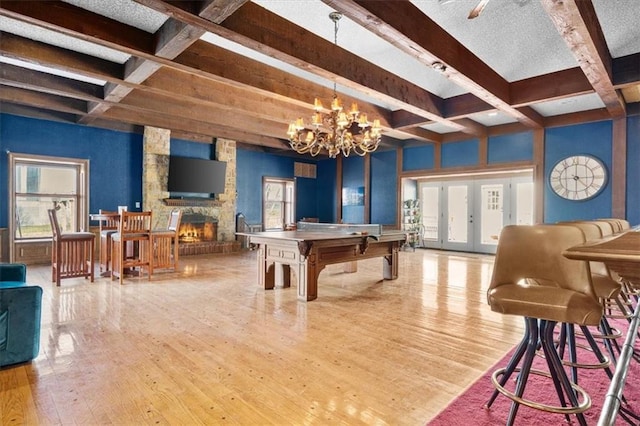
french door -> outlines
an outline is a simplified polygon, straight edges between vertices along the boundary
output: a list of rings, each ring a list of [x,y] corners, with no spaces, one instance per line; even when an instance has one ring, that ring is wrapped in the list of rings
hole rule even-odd
[[[460,251],[487,253],[495,253],[500,232],[506,224],[533,224],[533,184],[532,177],[515,177],[513,178],[485,179],[464,180],[443,182],[424,182],[419,184],[419,193],[424,232],[423,247]]]

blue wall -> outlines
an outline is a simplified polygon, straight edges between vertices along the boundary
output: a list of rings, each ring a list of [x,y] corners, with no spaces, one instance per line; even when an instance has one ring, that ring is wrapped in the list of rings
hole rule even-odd
[[[342,184],[343,196],[342,219],[343,223],[364,223],[364,204],[360,205],[345,205],[345,192],[364,191],[365,182],[364,169],[364,157],[354,156],[343,159],[343,180]]]
[[[403,148],[402,166],[402,170],[406,171],[425,170],[434,168],[434,148],[433,144],[427,144],[422,146]]]
[[[90,160],[90,212],[96,212],[100,209],[117,210],[118,205],[127,205],[130,210],[134,210],[135,202],[142,201],[142,135],[71,124],[34,119],[5,114],[0,114],[0,181],[4,183],[0,185],[0,227],[8,227],[8,189],[6,183],[8,179],[7,169],[8,161],[7,151],[18,153],[86,159]]]
[[[451,143],[446,143],[442,144],[441,161],[442,168],[455,167],[473,166],[478,164],[479,154],[479,141],[476,139]]]
[[[397,215],[396,202],[397,196],[397,177],[398,171],[396,170],[397,154],[396,150],[391,151],[375,152],[371,154],[371,190],[370,207],[371,217],[370,222],[376,224],[395,224]]]
[[[238,195],[236,209],[238,213],[243,213],[247,223],[262,223],[262,177],[289,178],[294,178],[294,162],[301,160],[291,157],[287,157],[255,151],[240,149],[236,149],[237,178],[236,182]],[[318,179],[296,178],[296,220],[306,217],[317,217],[317,193],[316,188]]]
[[[503,163],[518,161],[533,161],[533,132],[524,132],[522,133],[489,137],[487,151],[487,160],[488,164]]]
[[[627,127],[627,158],[626,171],[627,175],[626,188],[626,210],[627,220],[633,225],[640,224],[640,115],[636,115],[628,118]]]
[[[580,201],[567,200],[555,194],[550,187],[548,178],[552,169],[558,161],[570,155],[583,154],[588,154],[596,157],[602,161],[610,174],[612,153],[612,121],[603,121],[592,123],[547,129],[545,137],[545,153],[544,222],[549,223],[554,223],[558,221],[582,219],[588,220],[593,219],[611,217],[611,184],[609,179],[604,190],[596,196],[588,200]]]
[[[311,217],[318,217],[320,222],[337,223],[337,200],[335,188],[337,187],[337,164],[335,159],[326,159],[317,162],[317,201],[316,205],[317,211],[317,215],[307,215]]]
[[[142,199],[142,135],[21,117],[0,113],[0,183],[0,227],[8,227],[7,152],[90,159],[90,211],[95,212],[100,208],[114,210],[120,205],[126,205],[133,210],[136,202]],[[611,216],[611,194],[610,181],[602,193],[590,200],[577,202],[562,199],[551,192],[547,178],[551,168],[561,157],[577,154],[591,154],[601,159],[609,170],[611,169],[612,147],[611,137],[612,125],[609,121],[546,129],[545,158],[545,222],[552,222],[569,219],[587,219]],[[293,162],[302,160],[292,157],[285,157],[256,151],[237,149],[238,212],[245,214],[249,223],[261,223],[262,207],[261,193],[263,176],[293,178]],[[324,222],[337,222],[336,185],[336,159],[325,159],[317,161],[317,179],[296,178],[297,193],[296,218],[317,217]],[[395,224],[397,178],[396,167],[397,151],[384,151],[371,154],[371,188],[370,201],[371,223]],[[627,219],[634,225],[640,222],[640,116],[628,117],[627,170]],[[510,135],[490,137],[488,143],[488,163],[505,163],[532,160],[533,152],[532,132],[524,132]],[[478,164],[478,140],[442,144],[442,167],[453,167]],[[434,167],[434,147],[430,144],[403,149],[403,171],[428,170]],[[211,145],[173,139],[170,154],[202,158],[213,158],[214,149]],[[360,157],[348,157],[343,164],[344,187],[364,187],[364,159]],[[353,206],[342,212],[344,222],[363,222],[364,206]]]

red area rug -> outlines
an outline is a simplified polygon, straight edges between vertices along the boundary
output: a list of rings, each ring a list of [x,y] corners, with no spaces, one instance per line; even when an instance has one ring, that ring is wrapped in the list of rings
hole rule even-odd
[[[506,366],[513,353],[513,349],[432,420],[427,425],[432,426],[448,426],[465,425],[484,426],[505,424],[512,401],[501,393],[489,410],[485,406],[494,390],[491,380],[491,375],[496,369]],[[597,425],[610,381],[604,370],[579,369],[578,384],[585,389],[592,399],[592,406],[584,413],[588,425]],[[524,398],[552,405],[559,405],[557,395],[551,379],[531,375],[525,390]],[[547,413],[524,406],[520,406],[514,425],[566,425],[565,417],[561,414]],[[640,364],[632,358],[630,364],[623,395],[626,400],[625,407],[640,415]],[[593,362],[595,358],[592,353],[581,350],[578,353],[578,360],[584,362]],[[539,357],[534,362],[534,368],[547,371],[546,361]],[[515,373],[506,385],[512,392],[515,387]],[[618,416],[615,425],[629,424]],[[614,324],[621,328],[624,336],[626,332],[626,324]],[[578,424],[575,415],[571,415],[571,424]],[[638,338],[635,347],[639,347]],[[622,345],[624,338],[618,342]],[[613,363],[611,369],[616,370]]]

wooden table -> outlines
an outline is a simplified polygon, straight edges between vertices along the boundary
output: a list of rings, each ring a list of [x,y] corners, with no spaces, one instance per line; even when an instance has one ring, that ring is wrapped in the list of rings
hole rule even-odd
[[[111,221],[120,221],[120,213],[98,213],[89,215],[91,221],[97,221],[101,223],[100,229],[101,231],[99,236],[100,244],[100,255],[99,259],[100,275],[104,277],[110,277],[111,275],[110,265],[111,253],[111,248],[110,237],[106,235],[103,235],[102,228],[102,222]],[[117,230],[113,230],[115,233]]]
[[[614,271],[623,279],[631,283],[636,288],[640,287],[640,225],[630,230],[572,247],[564,251],[563,255],[569,259],[604,262],[610,270]],[[598,422],[598,426],[614,424],[619,411],[625,411],[626,415],[630,415],[625,407],[621,407],[620,403],[623,393],[629,365],[634,355],[634,346],[637,335],[640,307],[636,301],[636,308],[630,320],[629,328],[619,357],[616,363],[616,367]]]
[[[406,233],[398,230],[375,235],[367,232],[356,232],[344,233],[339,230],[318,228],[317,230],[271,231],[252,233],[238,233],[237,235],[248,237],[250,244],[257,249],[258,283],[266,289],[273,289],[275,285],[277,267],[282,264],[283,286],[289,287],[290,268],[293,267],[298,279],[298,299],[302,301],[310,301],[317,298],[318,276],[326,265],[347,262],[352,262],[362,259],[383,257],[383,278],[391,280],[398,278],[398,262],[399,250],[406,240]]]
[[[591,241],[568,249],[563,252],[564,256],[570,259],[603,262],[607,265],[607,267],[625,279],[640,286],[640,225],[632,229],[597,240]]]

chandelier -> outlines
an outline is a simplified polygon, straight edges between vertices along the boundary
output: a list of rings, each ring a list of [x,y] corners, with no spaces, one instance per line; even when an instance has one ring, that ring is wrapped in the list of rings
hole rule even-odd
[[[299,118],[290,124],[287,133],[291,148],[300,154],[308,153],[313,156],[318,155],[323,149],[327,152],[330,158],[335,158],[340,153],[347,158],[352,151],[360,156],[375,151],[378,147],[381,137],[380,121],[376,118],[371,125],[368,120],[366,114],[359,111],[355,101],[348,112],[343,109],[342,102],[337,96],[335,80],[333,87],[333,98],[329,112],[325,113],[321,102],[317,97],[314,102],[314,112],[310,125],[310,129],[306,126],[303,119]],[[334,23],[334,44],[337,44],[338,22],[343,15],[338,12],[333,12],[328,15]]]

